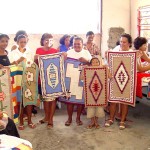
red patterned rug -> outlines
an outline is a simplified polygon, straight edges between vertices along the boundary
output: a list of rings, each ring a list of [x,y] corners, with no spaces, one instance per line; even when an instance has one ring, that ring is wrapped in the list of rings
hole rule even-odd
[[[132,51],[133,52],[108,52],[108,62],[110,69],[110,71],[113,77],[109,85],[109,101],[112,102],[117,102],[130,105],[133,106],[135,106],[136,90],[136,80],[137,72],[136,67],[137,69],[136,60],[136,52]]]
[[[101,68],[99,67],[89,67],[84,69],[84,88],[85,104],[87,106],[103,106],[107,105],[107,69],[102,67]]]

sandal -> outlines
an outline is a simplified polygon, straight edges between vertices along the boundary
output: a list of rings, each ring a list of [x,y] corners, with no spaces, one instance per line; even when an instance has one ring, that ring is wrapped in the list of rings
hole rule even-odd
[[[72,122],[71,120],[71,123],[68,119],[65,123],[65,126],[70,126]]]
[[[37,126],[35,124],[31,123],[27,125],[29,126],[27,127],[31,127],[29,128],[33,129]]]
[[[120,130],[124,130],[126,127],[125,128],[125,123],[124,122],[120,122],[119,127]]]
[[[20,130],[24,130],[24,125],[19,125],[18,128]]]
[[[108,119],[105,123],[105,127],[110,127],[113,123],[113,121],[109,119],[109,121]]]
[[[77,120],[76,122],[78,127],[79,126],[83,125],[83,122],[81,120]]]
[[[96,125],[94,124],[89,124],[87,127],[87,129],[91,129]]]
[[[100,127],[99,123],[98,125],[97,123],[95,126],[95,129],[99,129]]]
[[[39,119],[39,123],[43,124],[49,122],[44,120],[44,119],[40,120]]]
[[[53,124],[49,123],[51,124],[47,124],[47,129],[52,129],[53,128]]]

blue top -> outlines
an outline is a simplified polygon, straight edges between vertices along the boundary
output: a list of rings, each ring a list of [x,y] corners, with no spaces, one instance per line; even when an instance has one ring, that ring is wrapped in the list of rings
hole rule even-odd
[[[64,45],[60,45],[60,52],[67,52],[68,50],[68,48]]]

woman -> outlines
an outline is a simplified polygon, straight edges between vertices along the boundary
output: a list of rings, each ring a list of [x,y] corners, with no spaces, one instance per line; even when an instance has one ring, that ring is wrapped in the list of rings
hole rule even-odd
[[[146,53],[147,47],[147,39],[143,37],[137,37],[134,41],[134,46],[136,50],[139,50],[139,53],[142,55],[140,56],[142,57],[138,58],[137,67],[138,72],[137,73],[137,81],[136,96],[142,98],[142,78],[145,77],[150,77],[150,74],[149,73],[145,73],[145,72],[150,70],[150,59]]]
[[[6,114],[1,111],[0,112],[0,125],[1,127],[0,134],[5,134],[13,136],[19,137],[19,134],[13,121],[13,120],[10,119]],[[4,34],[0,34],[0,69],[4,67],[2,66],[9,66],[10,64],[10,63],[9,59],[7,55],[7,51],[5,50],[8,45],[9,38],[8,35]]]
[[[121,34],[120,43],[120,47],[119,51],[132,51],[130,48],[132,44],[132,39],[130,35],[128,34],[123,34],[122,36]],[[108,127],[112,125],[114,121],[115,114],[117,109],[117,104],[119,103],[116,103],[110,102],[110,118],[106,121],[105,126]],[[121,106],[121,120],[119,125],[119,129],[125,129],[125,120],[127,116],[128,112],[128,105],[124,104],[120,104]]]
[[[84,63],[89,63],[92,57],[91,57],[90,53],[86,50],[83,49],[83,42],[82,38],[78,37],[76,37],[75,39],[74,37],[73,45],[73,49],[72,49],[68,51],[67,52],[67,57],[77,59],[81,62]],[[65,124],[66,126],[70,126],[72,122],[72,116],[73,112],[74,104],[70,103],[67,103],[67,105],[68,119]],[[77,114],[76,121],[77,125],[81,125],[83,124],[81,120],[80,121],[80,117],[84,107],[84,105],[78,104],[77,105]]]
[[[93,43],[94,37],[94,33],[91,31],[87,32],[86,35],[87,41],[84,45],[84,49],[88,50],[89,51],[91,55],[100,55],[100,50],[99,50],[97,45]]]
[[[26,32],[27,31],[21,30],[19,30],[16,34],[14,40],[17,44],[17,39],[19,35],[25,35],[27,38],[27,42],[28,40],[28,36]],[[14,50],[17,49],[18,45],[16,44],[14,44],[11,49],[12,52]]]
[[[16,64],[17,65],[22,63],[23,62],[28,60],[33,62],[33,56],[32,52],[28,49],[26,49],[27,40],[28,40],[26,36],[24,35],[19,35],[17,39],[18,48],[14,50],[9,53],[9,59],[12,64]],[[28,126],[33,129],[37,126],[33,123],[32,123],[31,119],[33,107],[33,105],[28,105],[24,108],[22,103],[22,107],[20,113],[20,118],[19,116],[20,121],[20,125],[17,127],[21,130],[24,130],[24,123],[23,116],[26,111],[27,114],[28,122]]]
[[[64,52],[68,51],[68,50],[70,46],[70,35],[66,35],[68,34],[64,35],[63,38],[62,36],[59,42],[61,44],[58,48],[57,50],[60,52]]]
[[[48,130],[49,128],[53,128],[53,117],[55,112],[56,104],[56,98],[52,97],[50,98],[43,98],[44,102],[44,107],[45,115],[44,119],[40,120],[39,122],[42,124],[47,122],[48,123],[47,126]],[[40,42],[42,47],[38,48],[37,48],[36,52],[35,61],[36,61],[39,55],[44,55],[56,53],[59,52],[56,49],[52,48],[53,44],[53,37],[52,35],[48,33],[44,33],[41,38],[41,41]],[[41,94],[41,83],[39,79],[39,94]]]

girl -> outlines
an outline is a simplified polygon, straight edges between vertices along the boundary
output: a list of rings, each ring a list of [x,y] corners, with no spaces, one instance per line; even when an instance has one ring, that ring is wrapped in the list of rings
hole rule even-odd
[[[33,56],[31,51],[27,49],[26,50],[27,38],[25,35],[19,35],[17,39],[18,48],[17,49],[10,52],[9,55],[10,62],[17,65],[18,64],[22,63],[24,61],[28,60],[33,62]],[[20,113],[20,125],[17,127],[21,130],[24,130],[24,125],[23,116],[25,111],[26,111],[28,120],[28,126],[33,129],[36,127],[34,123],[33,124],[31,120],[33,105],[29,105],[24,108],[23,107],[23,103],[22,106]]]

